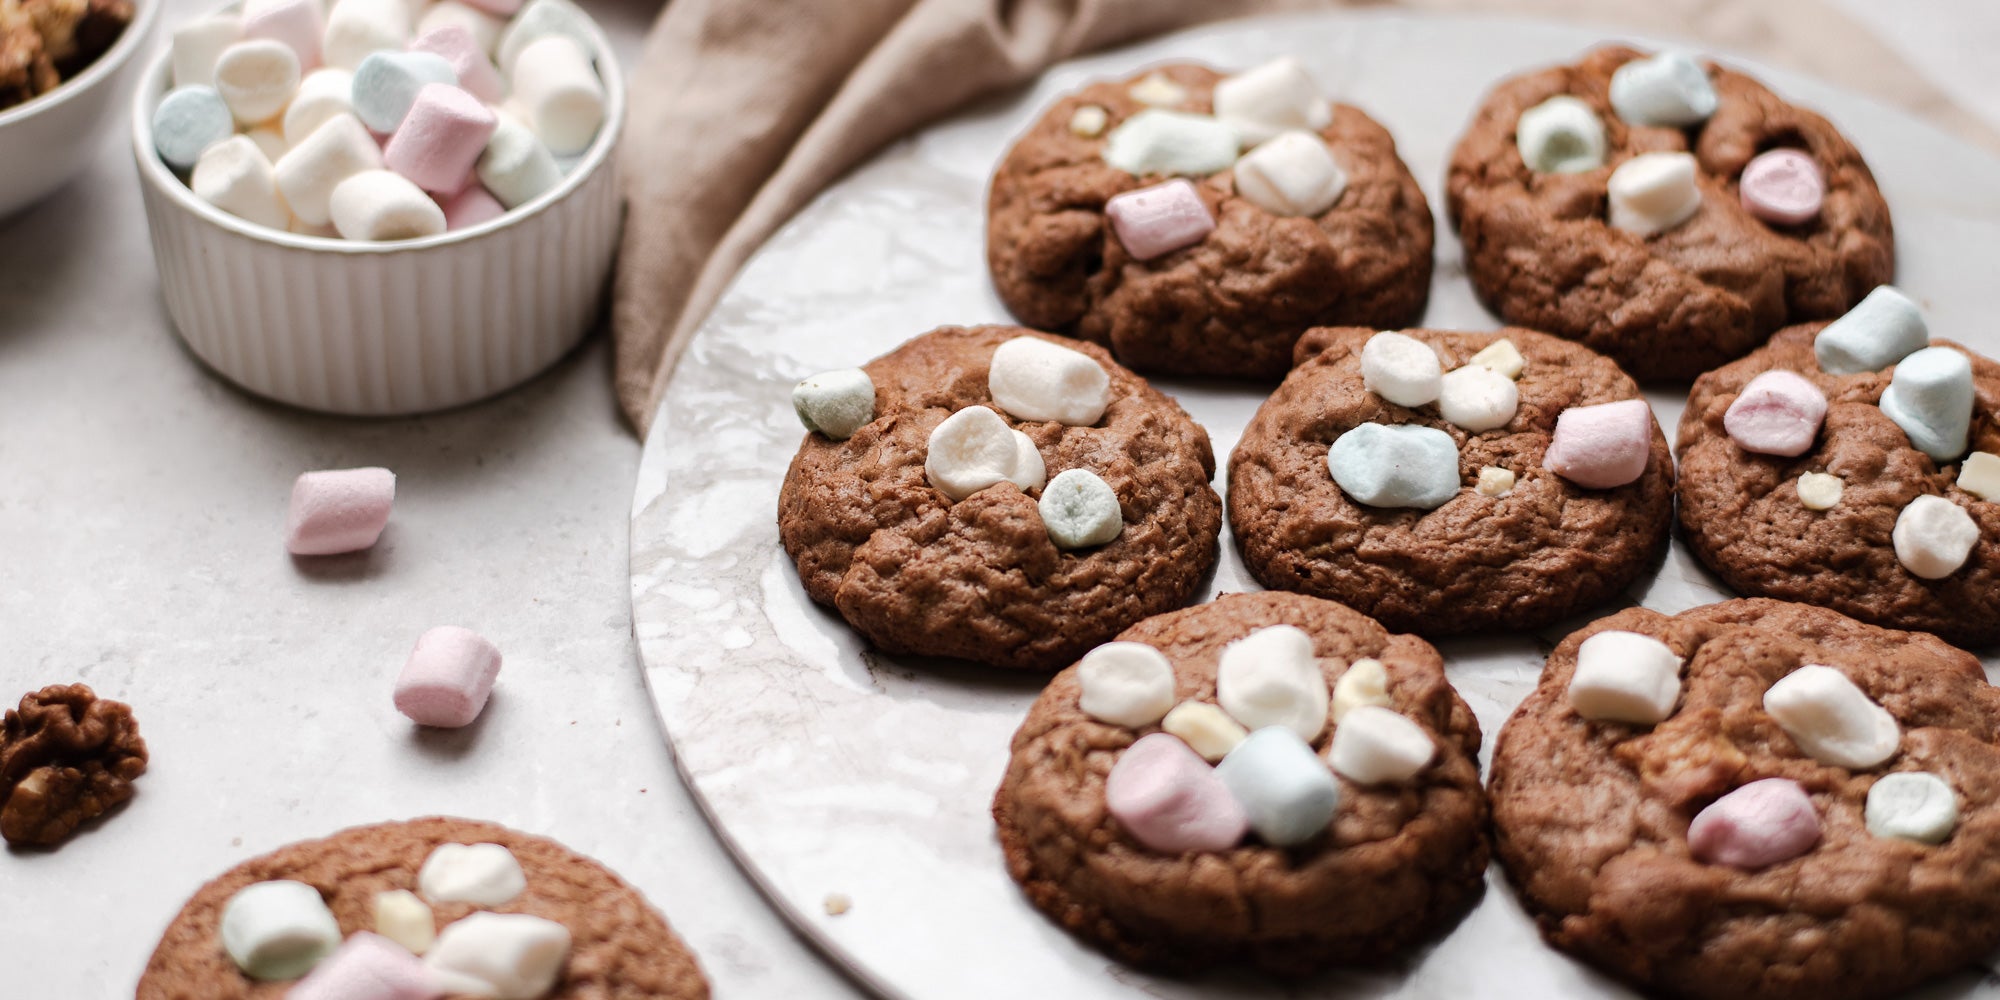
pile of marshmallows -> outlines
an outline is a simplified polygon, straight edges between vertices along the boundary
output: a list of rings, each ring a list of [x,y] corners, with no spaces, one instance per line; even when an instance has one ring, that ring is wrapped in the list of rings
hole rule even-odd
[[[1717,110],[1718,98],[1704,67],[1689,53],[1671,51],[1624,64],[1614,74],[1608,91],[1612,107],[1623,121],[1640,126],[1687,128],[1704,122]],[[1609,225],[1643,237],[1679,226],[1693,216],[1701,204],[1695,157],[1687,153],[1663,152],[1635,155],[1613,171],[1608,180]],[[1517,121],[1516,144],[1523,162],[1532,170],[1545,173],[1583,173],[1603,167],[1608,152],[1604,126],[1590,105],[1576,97],[1555,96],[1521,113]],[[1740,203],[1754,216],[1774,225],[1795,226],[1810,222],[1819,216],[1825,192],[1823,173],[1809,154],[1781,147],[1752,158],[1740,175]]]
[[[1820,369],[1832,375],[1874,373],[1894,365],[1891,383],[1880,396],[1879,410],[1907,434],[1911,445],[1942,465],[1964,458],[1956,484],[1984,500],[2000,503],[2000,456],[1985,452],[1967,452],[1976,394],[1970,358],[1953,348],[1928,346],[1928,327],[1917,305],[1892,286],[1878,286],[1855,308],[1820,331],[1813,346]],[[1772,370],[1754,377],[1724,414],[1724,428],[1733,441],[1746,452],[1785,457],[1799,456],[1812,449],[1829,409],[1826,396],[1811,380],[1790,371]],[[1979,526],[1968,511],[1942,496],[1919,495],[1901,510],[1891,536],[1899,562],[1912,574],[1929,580],[1948,578],[1965,564],[1979,539]],[[1844,486],[1837,474],[1808,471],[1798,480],[1799,501],[1810,510],[1827,510],[1839,504]]]
[[[187,171],[195,195],[252,223],[303,234],[373,241],[414,239],[485,223],[555,187],[563,176],[556,157],[582,153],[605,119],[605,91],[594,65],[588,16],[567,0],[443,0],[420,10],[422,0],[338,0],[323,14],[320,0],[247,0],[241,12],[202,18],[174,32],[172,52],[173,88],[153,113],[156,152],[176,171]]]
[[[1821,763],[1857,772],[1881,766],[1898,754],[1903,733],[1897,721],[1839,670],[1825,665],[1801,665],[1766,690],[1762,707],[1802,751]],[[1697,861],[1754,870],[1801,855],[1815,846],[1821,835],[1820,819],[1806,791],[1791,779],[1769,778],[1746,783],[1713,802],[1694,817],[1688,832],[1690,851]],[[1582,719],[1638,726],[1654,726],[1670,717],[1680,696],[1683,658],[1660,640],[1634,632],[1604,631],[1587,638],[1579,647],[1577,664],[1567,692],[1570,706]],[[1930,772],[1902,771],[1880,776],[1869,789],[1864,808],[1865,825],[1872,835],[1935,845],[1948,837],[1958,822],[1957,798],[1949,782]]]
[[[1392,404],[1413,408],[1436,404],[1442,419],[1472,434],[1501,428],[1513,420],[1518,408],[1517,380],[1525,369],[1525,360],[1511,340],[1501,338],[1473,355],[1465,365],[1446,374],[1433,348],[1406,334],[1381,331],[1365,342],[1360,358],[1365,387]],[[1434,509],[1454,498],[1460,489],[1459,450],[1450,433],[1421,425],[1391,425],[1363,423],[1337,437],[1326,456],[1330,474],[1342,491],[1356,502],[1374,507]],[[1651,456],[1653,419],[1644,399],[1567,408],[1560,414],[1543,463],[1548,469],[1585,488],[1606,489],[1626,485],[1643,475]],[[1516,484],[1516,471],[1489,465],[1480,471],[1476,490],[1489,498],[1505,495]]]
[[[1060,549],[1080,549],[1105,544],[1120,536],[1124,525],[1121,504],[1113,488],[1098,474],[1082,468],[1067,469],[1050,480],[1038,447],[1025,433],[1011,428],[1002,414],[987,406],[969,406],[948,416],[929,435],[925,465],[928,482],[954,503],[1004,481],[1024,490],[1043,489],[1037,506],[1052,542]],[[994,404],[1018,420],[1090,426],[1099,422],[1110,402],[1109,375],[1099,363],[1083,353],[1031,337],[1017,337],[998,346],[991,359],[988,386]],[[868,373],[858,368],[823,373],[799,382],[792,391],[795,410],[807,430],[843,441],[874,419],[875,388]]]
[[[261,981],[299,980],[286,993],[287,1000],[431,1000],[452,995],[531,1000],[549,995],[562,974],[571,946],[571,932],[560,923],[530,915],[477,911],[437,931],[430,904],[462,903],[491,908],[510,903],[527,888],[520,862],[504,845],[486,844],[440,844],[426,860],[417,878],[422,896],[407,890],[380,891],[373,899],[374,932],[360,931],[342,940],[339,924],[314,886],[290,880],[258,882],[241,889],[224,907],[220,929],[223,948],[242,973]]]
[[[1329,692],[1309,634],[1288,624],[1259,629],[1225,647],[1219,661],[1216,704],[1192,700],[1176,703],[1173,667],[1160,651],[1144,643],[1115,641],[1095,648],[1078,663],[1079,709],[1098,721],[1137,730],[1157,724],[1164,730],[1141,737],[1118,758],[1105,782],[1106,805],[1112,817],[1140,843],[1163,854],[1232,849],[1252,830],[1267,845],[1293,847],[1326,832],[1342,799],[1336,774],[1357,785],[1407,785],[1435,759],[1436,745],[1426,729],[1390,708],[1387,668],[1377,659],[1359,659],[1346,666]],[[1326,729],[1330,716],[1334,729],[1326,759],[1309,745]]]

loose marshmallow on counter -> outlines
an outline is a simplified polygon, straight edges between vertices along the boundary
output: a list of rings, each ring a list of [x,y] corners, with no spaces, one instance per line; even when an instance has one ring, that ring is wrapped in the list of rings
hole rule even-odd
[[[547,995],[560,978],[569,955],[572,934],[562,924],[532,915],[475,912],[445,927],[424,963],[435,973],[446,973],[457,983],[467,979],[485,984],[497,1000],[536,1000]],[[451,992],[466,992],[456,986]]]
[[[1354,708],[1335,728],[1328,755],[1332,768],[1343,777],[1362,785],[1406,784],[1429,766],[1437,748],[1430,735],[1415,722],[1389,708],[1367,705]]]
[[[1077,671],[1080,691],[1079,708],[1087,715],[1109,724],[1138,728],[1160,721],[1174,705],[1174,677],[1171,664],[1159,650],[1147,644],[1127,641],[1113,641],[1093,648],[1078,662]]]
[[[1187,701],[1175,706],[1160,722],[1163,731],[1181,739],[1197,754],[1210,763],[1219,761],[1247,737],[1248,731],[1217,706],[1205,702]]]
[[[1460,491],[1459,456],[1456,444],[1447,432],[1423,426],[1364,423],[1342,434],[1328,450],[1327,461],[1330,474],[1342,491],[1357,503],[1375,507],[1433,509],[1451,500]]]
[[[1825,665],[1803,665],[1781,678],[1767,690],[1762,701],[1766,711],[1805,753],[1822,763],[1857,770],[1874,767],[1893,757],[1900,746],[1901,730],[1895,719],[1840,671]]]
[[[327,65],[350,70],[356,70],[369,54],[381,51],[401,50],[411,38],[411,10],[404,0],[337,0],[326,18],[326,30],[322,40],[322,58]]]
[[[1501,497],[1512,491],[1518,481],[1515,473],[1503,467],[1485,466],[1480,469],[1475,488],[1479,494],[1489,497]]]
[[[1875,837],[1902,839],[1928,844],[1937,844],[1948,838],[1958,824],[1959,810],[1955,792],[1943,778],[1927,772],[1897,772],[1881,776],[1869,789],[1864,809],[1866,828]]]
[[[1746,784],[1717,799],[1695,816],[1688,830],[1689,849],[1695,860],[1753,871],[1805,854],[1820,840],[1821,822],[1808,795],[1799,783],[1783,778],[1767,778]]]
[[[1725,412],[1723,423],[1728,436],[1745,451],[1760,454],[1795,457],[1811,449],[1825,418],[1828,404],[1824,393],[1810,381],[1794,372],[1778,369],[1761,373],[1749,382]]]
[[[1806,153],[1793,149],[1773,149],[1753,158],[1745,167],[1740,178],[1740,199],[1744,208],[1758,218],[1778,225],[1799,225],[1817,218],[1822,206],[1824,195],[1824,179],[1815,161]]]
[[[1582,718],[1648,726],[1666,720],[1672,713],[1680,695],[1682,658],[1661,641],[1639,633],[1613,630],[1596,633],[1579,645],[1575,670],[1566,693],[1571,706]]]
[[[1385,665],[1379,659],[1363,658],[1352,662],[1336,681],[1332,689],[1331,716],[1337,725],[1350,711],[1366,706],[1389,707],[1392,703],[1387,691],[1388,677]]]
[[[1194,851],[1224,851],[1236,846],[1250,827],[1245,811],[1214,769],[1179,739],[1166,733],[1152,733],[1138,740],[1121,754],[1105,779],[1106,810],[1134,839],[1151,849],[1168,855]]]
[[[1121,193],[1108,200],[1104,208],[1118,239],[1132,257],[1142,261],[1151,260],[1176,250],[1201,242],[1215,227],[1214,219],[1192,185],[1184,179],[1177,179],[1154,186]]]
[[[1466,364],[1484,366],[1512,380],[1519,380],[1525,368],[1525,358],[1511,339],[1501,338],[1483,348],[1467,360]]]
[[[816,432],[834,440],[844,440],[874,419],[875,386],[867,372],[859,367],[819,373],[797,383],[791,393],[796,414],[808,432]]]
[[[1809,510],[1822,511],[1838,505],[1844,491],[1844,482],[1840,477],[1826,473],[1811,472],[1800,475],[1797,486],[1801,504]]]
[[[472,183],[459,193],[442,202],[441,207],[444,213],[447,231],[457,231],[474,227],[501,217],[508,211],[491,193],[477,183]]]
[[[456,84],[456,72],[446,58],[433,52],[382,51],[369,54],[353,73],[350,98],[355,115],[373,132],[386,134],[395,132],[415,102],[420,91],[432,84]]]
[[[1070,131],[1077,136],[1088,138],[1095,137],[1103,132],[1108,123],[1108,112],[1100,105],[1084,105],[1077,108],[1072,115],[1069,125]]]
[[[500,34],[506,27],[506,21],[456,0],[441,0],[426,7],[419,16],[415,26],[415,34],[420,37],[446,27],[458,27],[467,30],[481,51],[491,57],[495,51]]]
[[[467,27],[457,24],[446,24],[421,33],[411,45],[411,50],[431,53],[441,56],[451,64],[459,84],[476,97],[490,103],[497,103],[505,97],[506,85],[478,40]]]
[[[421,725],[445,728],[463,727],[476,719],[488,701],[503,660],[496,646],[472,631],[455,625],[431,628],[420,637],[394,685],[394,704],[400,712]]]
[[[300,143],[317,128],[336,115],[352,112],[353,73],[343,69],[326,67],[314,71],[304,77],[286,110],[282,119],[283,135],[288,146]]]
[[[394,241],[432,236],[446,231],[444,211],[418,186],[399,174],[386,170],[368,170],[350,176],[335,187],[329,200],[329,216],[337,232],[345,239],[357,241]]]
[[[1250,826],[1268,844],[1282,847],[1305,843],[1327,831],[1340,802],[1339,786],[1327,764],[1294,731],[1282,726],[1271,726],[1254,730],[1216,766],[1215,773],[1246,813]]]
[[[1976,450],[1965,458],[1956,481],[1958,487],[1985,501],[2000,503],[2000,455]]]
[[[1099,421],[1110,399],[1109,375],[1099,363],[1084,353],[1036,338],[1023,336],[1001,343],[992,356],[989,371],[989,391],[998,407],[1019,419],[1033,421],[1055,421],[1074,426],[1089,426]]]
[[[955,502],[964,499],[981,490],[1001,482],[1011,482],[1024,491],[1045,485],[1046,467],[1034,443],[1022,433],[1011,429],[997,412],[985,406],[970,406],[949,416],[934,429],[929,437],[925,467],[928,482]]]
[[[289,223],[292,214],[278,193],[271,164],[249,135],[237,135],[213,146],[203,153],[193,170],[189,184],[196,195],[223,210],[251,222],[282,229]]]
[[[1899,561],[1909,572],[1923,579],[1935,580],[1949,577],[1965,564],[1979,540],[1979,526],[1965,509],[1941,497],[1921,494],[1902,509],[1892,530],[1892,543]]]
[[[1376,333],[1365,342],[1359,359],[1365,388],[1392,403],[1407,407],[1419,407],[1436,401],[1441,390],[1442,366],[1434,350],[1428,345],[1406,334],[1385,331]]]
[[[363,931],[353,934],[332,954],[286,992],[285,1000],[434,1000],[445,995],[424,964],[411,953],[385,937]]]
[[[1636,481],[1646,470],[1651,455],[1653,420],[1650,408],[1643,398],[1566,409],[1561,413],[1544,458],[1544,466],[1581,487],[1606,490]]]
[[[226,103],[213,87],[193,85],[179,88],[166,95],[154,111],[152,125],[155,149],[168,165],[181,171],[193,167],[207,149],[228,139],[234,132],[234,122]]]
[[[1155,71],[1128,87],[1128,95],[1142,103],[1155,106],[1168,107],[1176,106],[1186,100],[1188,92],[1186,88],[1176,83],[1162,73]]]
[[[294,146],[273,165],[277,184],[294,214],[308,226],[323,226],[331,223],[330,198],[339,184],[355,174],[381,168],[381,150],[360,120],[350,113],[336,113]]]
[[[319,0],[248,0],[243,7],[242,34],[245,39],[268,39],[280,42],[293,50],[303,70],[311,70],[320,64],[324,24]]]
[[[418,872],[419,889],[425,899],[432,903],[465,902],[489,907],[504,905],[519,896],[526,889],[526,878],[516,857],[505,846],[489,843],[462,844],[446,843],[435,847]]]
[[[1283,56],[1217,82],[1213,88],[1212,103],[1216,118],[1236,131],[1244,145],[1256,145],[1290,129],[1316,133],[1325,128],[1333,119],[1333,108],[1304,67],[1293,57]]]
[[[1307,742],[1316,738],[1326,727],[1330,701],[1329,688],[1319,666],[1310,635],[1291,625],[1275,625],[1262,628],[1226,645],[1220,654],[1217,682],[1217,703],[1246,728],[1254,731],[1267,727],[1283,727]]]
[[[502,113],[491,138],[476,164],[476,171],[481,183],[507,208],[512,209],[531,200],[561,183],[562,176],[552,154],[533,131],[507,114]]]
[[[436,939],[435,918],[430,907],[416,894],[407,890],[398,889],[378,892],[373,899],[373,918],[376,933],[394,942],[413,954],[421,955],[428,951]]]
[[[301,474],[294,483],[288,516],[287,550],[296,555],[328,555],[362,550],[375,545],[389,518],[395,494],[395,475],[385,468],[371,467],[354,469],[314,471]]]
[[[1543,173],[1581,173],[1599,168],[1606,162],[1607,142],[1602,122],[1593,108],[1585,102],[1572,96],[1558,95],[1520,113],[1516,125],[1516,147],[1523,161],[1532,170]]]
[[[1882,285],[1872,290],[1863,300],[1845,314],[1821,329],[1814,341],[1815,354],[1822,370],[1831,374],[1842,375],[1879,371],[1926,347],[1929,337],[1927,324],[1920,308],[1894,286]]]
[[[1124,524],[1121,505],[1114,489],[1093,471],[1073,467],[1060,473],[1048,482],[1038,502],[1038,510],[1053,544],[1061,550],[1074,550],[1106,544],[1116,539],[1122,532]]]
[[[191,86],[213,86],[215,66],[223,51],[243,37],[243,19],[235,14],[219,14],[193,20],[173,30],[171,42],[172,85],[176,89]]]
[[[497,116],[481,101],[464,90],[448,84],[434,83],[423,86],[402,122],[383,150],[384,165],[432,194],[451,195],[463,189],[498,122]]]
[[[551,36],[568,37],[588,49],[593,44],[589,16],[569,0],[530,0],[506,26],[496,44],[496,64],[505,75],[515,73],[514,62],[525,48],[534,41]]]
[[[341,928],[315,887],[296,881],[268,881],[251,884],[238,891],[225,905],[220,921],[220,936],[225,950],[237,967],[254,979],[270,981],[301,977],[341,945]]]
[[[284,43],[268,39],[254,39],[233,44],[223,52],[215,67],[215,87],[229,108],[235,121],[249,127],[270,120],[282,112],[300,84],[302,68],[296,53]]]
[[[580,154],[589,147],[604,121],[606,97],[604,86],[593,65],[590,50],[576,40],[565,36],[550,36],[532,41],[514,59],[510,80],[513,90],[512,103],[525,112],[527,123],[556,156]]]
[[[1896,363],[1891,383],[1883,392],[1878,407],[1907,434],[1913,446],[1940,463],[1958,459],[1967,450],[1976,394],[1971,363],[1964,353],[1945,347],[1926,347],[1910,354]]]
[[[1678,226],[1693,216],[1701,206],[1702,194],[1696,181],[1697,165],[1693,156],[1685,153],[1659,152],[1641,154],[1626,161],[1613,172],[1608,183],[1609,220],[1610,226],[1644,237]]]
[[[1609,97],[1615,111],[1628,123],[1646,126],[1685,127],[1705,121],[1717,110],[1718,97],[1706,71],[1690,53],[1666,50],[1650,58],[1629,61],[1614,72],[1609,88]]]
[[[1440,414],[1446,421],[1469,432],[1476,433],[1500,428],[1512,421],[1518,409],[1518,389],[1512,379],[1483,365],[1469,364],[1442,376],[1438,399]]]
[[[1315,217],[1331,209],[1346,190],[1347,178],[1320,137],[1311,131],[1285,131],[1250,150],[1236,163],[1234,177],[1237,193],[1267,212],[1284,217]]]
[[[1151,108],[1126,119],[1108,134],[1102,155],[1107,164],[1136,176],[1163,175],[1201,176],[1224,170],[1236,162],[1239,149],[1237,134],[1228,126],[1209,116]]]

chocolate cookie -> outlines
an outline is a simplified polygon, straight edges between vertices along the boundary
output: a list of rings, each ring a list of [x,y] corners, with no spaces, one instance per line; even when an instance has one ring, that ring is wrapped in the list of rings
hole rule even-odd
[[[1299,365],[1253,417],[1230,458],[1228,493],[1231,527],[1247,568],[1262,585],[1341,601],[1395,629],[1429,635],[1539,627],[1614,599],[1661,555],[1670,529],[1674,472],[1665,438],[1653,427],[1649,456],[1637,480],[1611,489],[1588,489],[1550,471],[1545,460],[1559,415],[1569,408],[1640,398],[1636,385],[1609,360],[1577,344],[1516,327],[1489,334],[1412,330],[1403,333],[1433,348],[1446,372],[1464,366],[1477,352],[1505,339],[1521,356],[1517,411],[1503,426],[1473,434],[1444,420],[1434,404],[1413,408],[1390,403],[1365,385],[1360,356],[1375,330],[1338,328],[1311,331],[1298,345]],[[1366,423],[1434,427],[1450,435],[1458,450],[1459,492],[1431,510],[1368,506],[1347,495],[1329,473],[1329,447],[1343,435]],[[1505,492],[1477,486],[1489,466],[1512,475]]]
[[[1859,153],[1825,118],[1781,100],[1750,76],[1710,64],[1705,68],[1717,102],[1706,121],[1684,128],[1631,125],[1614,112],[1608,91],[1614,71],[1643,54],[1625,47],[1607,47],[1588,54],[1579,64],[1535,71],[1500,83],[1490,94],[1452,155],[1447,182],[1447,207],[1462,241],[1469,275],[1484,304],[1504,320],[1579,341],[1609,356],[1642,382],[1685,380],[1750,351],[1786,324],[1838,316],[1894,274],[1893,237],[1889,210]],[[1691,152],[1702,200],[1692,217],[1662,232],[1643,237],[1607,224],[1607,189],[1613,170],[1639,153]],[[1604,165],[1572,174],[1530,169],[1516,145],[1521,114],[1560,94],[1584,101],[1603,125]],[[1749,161],[1777,147],[1808,153],[1823,179],[1824,198],[1814,218],[1796,225],[1762,221],[1741,203],[1739,184]]]
[[[477,911],[528,914],[557,922],[570,931],[571,945],[565,970],[546,1000],[706,1000],[710,990],[694,958],[658,912],[635,890],[601,865],[554,842],[488,823],[452,818],[434,817],[346,829],[322,840],[303,841],[242,863],[200,889],[166,930],[137,987],[136,1000],[280,1000],[295,983],[291,981],[256,981],[241,973],[222,946],[219,930],[224,909],[237,892],[254,883],[278,880],[300,881],[318,890],[345,935],[376,929],[375,896],[382,891],[418,889],[418,873],[435,848],[447,844],[499,844],[514,855],[526,877],[526,888],[510,902],[486,908],[462,902],[432,904],[438,930]]]
[[[1976,658],[1927,635],[1884,630],[1818,608],[1753,598],[1707,606],[1671,617],[1646,609],[1625,610],[1567,637],[1550,656],[1538,686],[1501,729],[1490,780],[1498,856],[1550,943],[1656,996],[1820,1000],[1884,996],[1971,964],[2000,943],[2000,752],[2000,692],[1988,684]],[[1886,762],[1852,769],[1814,760],[1763,705],[1774,684],[1811,664],[1829,665],[1900,724],[1900,744]],[[1583,719],[1567,697],[1584,639],[1609,630],[1636,632],[1661,641],[1683,660],[1683,687],[1671,716],[1652,726]],[[1746,785],[1767,779],[1794,784],[1818,837],[1786,846],[1790,859],[1754,863],[1704,863],[1689,844],[1694,817]],[[1951,786],[1958,819],[1939,844],[1874,833],[1872,789],[1886,774],[1925,771]]]
[[[1106,783],[1125,752],[1142,738],[1162,739],[1160,724],[1131,727],[1103,722],[1082,710],[1080,670],[1071,668],[1052,679],[1012,741],[1012,756],[992,806],[1009,871],[1034,904],[1065,929],[1131,964],[1178,971],[1239,962],[1281,975],[1303,975],[1338,965],[1378,965],[1454,924],[1480,896],[1489,851],[1477,760],[1481,736],[1473,714],[1447,683],[1438,651],[1413,636],[1395,635],[1349,608],[1299,595],[1266,592],[1222,596],[1213,603],[1149,619],[1118,637],[1156,648],[1171,663],[1174,702],[1218,703],[1218,663],[1226,646],[1270,625],[1291,625],[1308,635],[1318,676],[1333,687],[1348,670],[1379,670],[1387,681],[1372,704],[1397,712],[1436,746],[1429,764],[1403,784],[1363,785],[1340,776],[1337,812],[1320,832],[1293,847],[1270,847],[1255,834],[1231,849],[1164,854],[1141,843],[1110,813]],[[1310,743],[1323,756],[1342,722],[1330,726]]]
[[[1813,344],[1826,324],[1815,323],[1781,330],[1764,349],[1696,380],[1678,430],[1680,520],[1685,539],[1697,557],[1737,592],[1822,605],[1874,624],[1933,632],[1957,644],[1982,645],[2000,641],[2000,504],[1960,486],[1961,461],[1937,461],[1917,449],[1905,432],[1879,405],[1895,369],[1837,376],[1821,370]],[[1825,419],[1808,450],[1794,457],[1751,453],[1731,439],[1724,417],[1753,378],[1770,371],[1796,372],[1826,396]],[[1978,540],[1961,567],[1940,579],[1923,579],[1900,562],[1893,536],[1900,514],[1921,496],[1941,497],[1964,510],[1978,529]],[[2000,454],[2000,365],[1941,339],[1932,344],[1957,349],[1970,357],[1976,394],[1969,450]],[[1834,503],[1826,509],[1811,509],[1800,495],[1803,475],[1838,476]]]
[[[1239,194],[1233,167],[1190,178],[1215,227],[1196,243],[1147,260],[1135,259],[1106,218],[1105,205],[1114,195],[1159,184],[1164,175],[1135,176],[1104,161],[1107,136],[1138,112],[1159,107],[1207,115],[1220,73],[1200,65],[1175,63],[1124,81],[1097,82],[1057,102],[1014,146],[997,169],[990,189],[987,240],[989,266],[1002,301],[1025,324],[1107,345],[1121,361],[1141,371],[1277,379],[1287,370],[1292,346],[1302,332],[1317,325],[1350,324],[1390,328],[1418,321],[1426,304],[1432,267],[1433,223],[1427,201],[1384,128],[1354,106],[1333,105],[1329,122],[1318,131],[1347,180],[1334,205],[1312,216],[1280,217]],[[1141,102],[1134,87],[1157,76],[1179,91],[1179,99]],[[1082,108],[1102,108],[1103,119],[1086,135],[1072,124]]]

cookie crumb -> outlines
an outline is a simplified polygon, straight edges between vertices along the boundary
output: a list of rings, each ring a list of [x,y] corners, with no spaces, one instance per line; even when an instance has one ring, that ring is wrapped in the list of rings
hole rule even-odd
[[[849,911],[852,905],[850,897],[841,893],[832,893],[826,896],[823,904],[825,912],[830,916],[840,916]]]

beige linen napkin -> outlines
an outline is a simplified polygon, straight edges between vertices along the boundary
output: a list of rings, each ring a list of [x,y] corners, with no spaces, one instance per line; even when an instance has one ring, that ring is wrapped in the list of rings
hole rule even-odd
[[[652,31],[632,84],[623,160],[629,206],[612,307],[618,401],[641,434],[651,422],[675,359],[742,263],[776,228],[832,181],[895,139],[982,96],[1031,79],[1045,66],[1073,55],[1200,22],[1256,13],[1336,6],[1385,7],[1391,4],[1332,0],[671,0]],[[1871,35],[1820,0],[1409,0],[1411,9],[1501,11],[1599,24],[1615,30],[1681,35],[1858,87],[1969,131],[1980,128]]]

